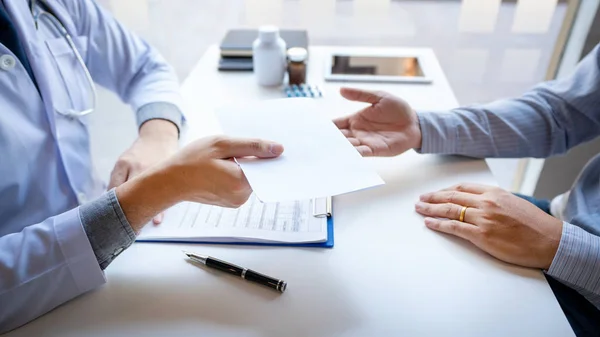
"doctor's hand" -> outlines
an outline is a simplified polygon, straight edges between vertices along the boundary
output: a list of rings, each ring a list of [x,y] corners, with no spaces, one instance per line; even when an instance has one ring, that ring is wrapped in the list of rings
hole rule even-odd
[[[456,186],[436,192],[422,195],[415,207],[417,212],[426,216],[425,224],[428,228],[460,237],[471,242],[484,251],[497,258],[506,262],[522,266],[548,270],[558,249],[562,234],[562,221],[546,213],[531,203],[511,193],[496,187],[473,184],[461,184]],[[459,221],[464,206],[468,207],[463,213],[463,221]]]
[[[417,116],[410,106],[403,100],[384,92],[373,92],[359,89],[347,88],[341,88],[341,95],[349,100],[368,103],[371,105],[351,115],[336,119],[334,123],[363,156],[394,156],[402,153],[412,148],[421,148],[421,132]]]
[[[132,146],[121,155],[117,161],[111,175],[108,190],[118,186],[138,175],[145,170],[159,162],[169,157],[176,152],[178,145],[178,131],[176,126],[169,121],[157,119],[146,121],[139,130],[139,136]],[[159,224],[162,220],[162,212],[153,219],[154,224]]]
[[[189,201],[227,207],[238,207],[245,203],[252,192],[251,188],[239,165],[231,158],[238,157],[248,157],[271,158],[279,156],[283,151],[283,146],[273,142],[254,139],[242,139],[223,137],[211,137],[194,141],[168,159],[154,166],[127,182],[117,187],[116,194],[122,208],[132,228],[137,232],[155,215],[176,204],[183,201]]]

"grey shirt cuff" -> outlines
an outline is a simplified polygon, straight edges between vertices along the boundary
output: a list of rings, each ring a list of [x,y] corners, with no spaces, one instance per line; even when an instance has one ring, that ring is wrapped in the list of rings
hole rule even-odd
[[[105,269],[118,255],[132,244],[135,240],[136,236],[127,219],[119,203],[113,188],[94,201],[80,206],[80,216],[83,227],[86,233],[101,269]]]
[[[561,238],[558,249],[549,269],[547,274],[557,279],[568,286],[576,290],[583,295],[598,308],[600,309],[600,284],[598,281],[600,278],[600,237],[594,235],[581,228],[567,222],[563,222],[563,229]]]
[[[457,120],[454,114],[447,112],[442,112],[438,113],[432,112],[417,112],[422,136],[422,144],[420,149],[414,149],[419,153],[453,154],[457,153],[458,137],[456,124]]]
[[[182,125],[184,121],[183,115],[179,108],[175,105],[170,103],[164,102],[156,102],[144,105],[138,109],[137,114],[136,113],[138,127],[140,127],[147,121],[154,119],[160,119],[169,121],[173,123],[178,128],[179,134],[181,131]]]

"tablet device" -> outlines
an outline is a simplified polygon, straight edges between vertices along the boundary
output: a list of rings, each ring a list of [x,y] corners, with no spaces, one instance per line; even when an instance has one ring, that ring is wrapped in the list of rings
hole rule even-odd
[[[430,83],[432,82],[431,78],[427,76],[427,71],[424,67],[421,57],[417,55],[378,55],[362,53],[351,54],[334,52],[329,55],[325,70],[325,79],[329,81],[386,82]]]

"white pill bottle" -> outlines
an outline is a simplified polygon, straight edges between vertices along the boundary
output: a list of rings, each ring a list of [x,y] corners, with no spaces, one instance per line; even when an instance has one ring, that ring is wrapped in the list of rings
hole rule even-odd
[[[286,42],[280,37],[278,28],[274,26],[269,25],[260,27],[258,37],[253,44],[253,70],[259,84],[263,86],[277,86],[283,83],[287,63],[286,56]]]

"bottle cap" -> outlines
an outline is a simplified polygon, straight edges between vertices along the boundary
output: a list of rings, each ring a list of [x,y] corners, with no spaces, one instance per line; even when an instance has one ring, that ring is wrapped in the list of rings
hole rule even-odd
[[[298,47],[294,47],[289,49],[288,48],[287,55],[290,61],[295,62],[302,62],[306,60],[307,56],[307,50],[304,48]]]
[[[278,27],[271,25],[264,25],[266,26],[261,26],[259,29],[259,38],[261,41],[268,42],[272,42],[276,40],[279,36],[279,31]]]

